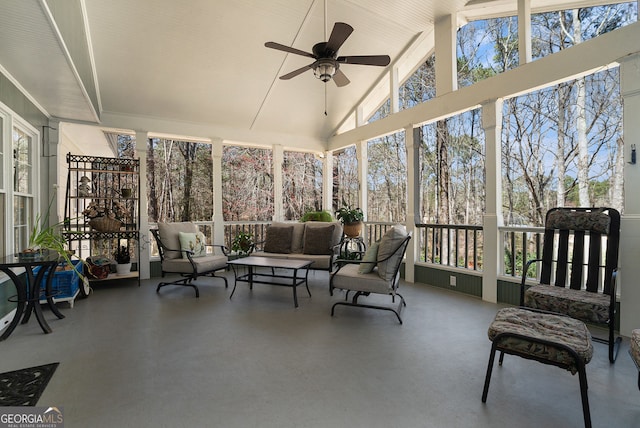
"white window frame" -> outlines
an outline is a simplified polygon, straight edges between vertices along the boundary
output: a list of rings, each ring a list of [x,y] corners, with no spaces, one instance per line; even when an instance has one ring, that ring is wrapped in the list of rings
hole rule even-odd
[[[19,193],[18,196],[25,196],[32,199],[31,208],[29,215],[29,228],[33,227],[33,222],[40,211],[40,143],[41,133],[34,127],[4,104],[0,102],[0,117],[3,121],[3,127],[0,142],[2,146],[2,183],[0,183],[0,194],[4,194],[5,202],[4,213],[5,221],[3,226],[0,222],[0,227],[4,227],[5,238],[3,250],[6,255],[14,253],[18,250],[13,247],[15,241],[14,224],[14,195],[15,197],[13,178],[13,157],[12,153],[13,145],[13,127],[28,135],[31,140],[30,154],[31,176],[30,189],[29,193]]]

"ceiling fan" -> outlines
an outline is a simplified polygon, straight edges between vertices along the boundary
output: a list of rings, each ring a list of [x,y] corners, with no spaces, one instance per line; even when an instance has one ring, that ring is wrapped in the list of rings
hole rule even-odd
[[[312,49],[312,53],[307,52],[291,47],[274,42],[269,42],[265,43],[266,47],[315,59],[315,62],[279,77],[283,80],[288,80],[308,70],[312,69],[316,77],[324,82],[333,79],[337,86],[341,87],[351,83],[346,76],[340,69],[340,64],[353,64],[377,66],[387,66],[390,62],[390,57],[386,55],[339,56],[337,52],[354,30],[350,25],[342,22],[336,22],[330,35],[328,41],[315,44]]]

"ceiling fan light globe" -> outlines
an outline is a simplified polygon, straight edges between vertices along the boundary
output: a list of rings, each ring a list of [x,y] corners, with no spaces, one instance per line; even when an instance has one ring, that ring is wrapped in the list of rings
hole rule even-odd
[[[335,64],[331,61],[320,61],[314,69],[314,76],[324,82],[328,82],[333,76],[335,74],[336,68]]]

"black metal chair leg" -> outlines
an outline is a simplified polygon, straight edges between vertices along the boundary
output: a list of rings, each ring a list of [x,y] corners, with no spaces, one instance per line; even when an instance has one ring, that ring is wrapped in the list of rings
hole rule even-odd
[[[583,362],[579,361],[578,364],[578,372],[580,384],[582,405],[583,409],[583,413],[585,425],[585,428],[590,428],[592,427],[590,415],[590,411],[587,392],[588,388],[585,366]]]
[[[489,361],[486,374],[485,379],[482,397],[482,403],[486,403],[488,392],[494,361],[496,349],[496,345],[494,341],[491,348]],[[501,356],[505,353],[501,353]]]

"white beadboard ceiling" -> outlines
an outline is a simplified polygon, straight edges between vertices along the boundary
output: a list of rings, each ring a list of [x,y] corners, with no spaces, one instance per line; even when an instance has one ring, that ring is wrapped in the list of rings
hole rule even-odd
[[[310,70],[287,82],[277,77],[310,63],[308,58],[264,48],[265,41],[273,41],[307,51],[316,43],[325,40],[325,0],[5,0],[0,3],[0,69],[49,115],[64,120],[103,124],[103,117],[125,117],[134,122],[136,117],[176,123],[196,124],[204,129],[219,129],[221,135],[199,135],[203,137],[235,138],[241,134],[250,143],[261,135],[283,135],[325,141],[331,137],[371,89],[388,74],[389,67],[402,64],[403,69],[415,68],[402,63],[401,53],[411,51],[412,45],[422,34],[433,32],[433,22],[443,15],[457,12],[460,22],[507,9],[515,10],[518,0],[326,0],[328,34],[336,21],[346,22],[356,29],[340,49],[340,55],[390,54],[392,62],[388,68],[344,64],[341,69],[352,82],[338,89],[333,82],[325,84],[315,78]],[[75,41],[63,37],[50,9],[63,10],[67,1],[84,12],[85,20],[76,23],[87,32],[88,58],[92,58],[98,109],[93,108],[89,95],[68,47]],[[552,3],[577,3],[566,1],[532,0],[532,7],[545,7]]]

